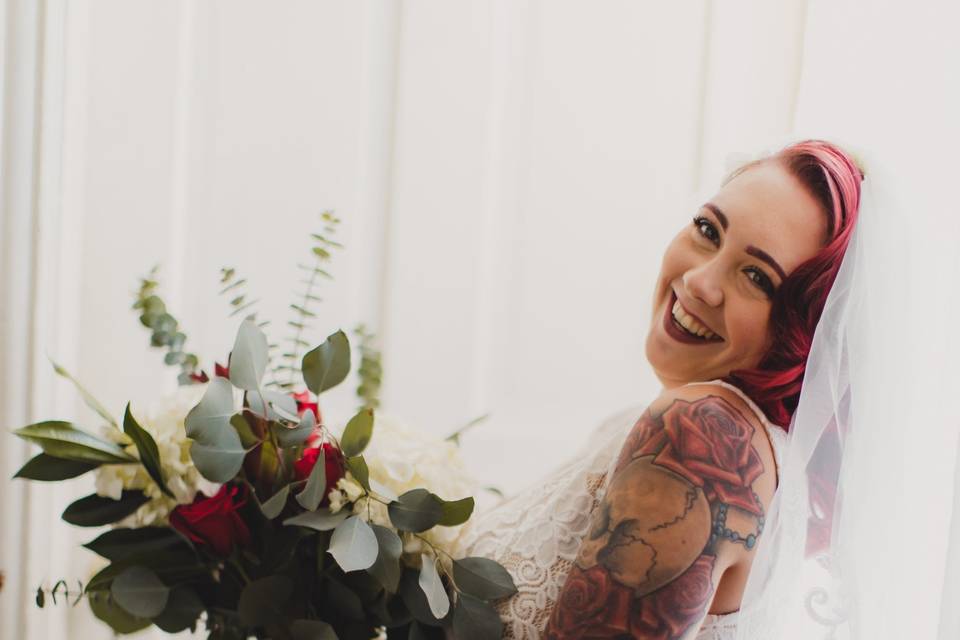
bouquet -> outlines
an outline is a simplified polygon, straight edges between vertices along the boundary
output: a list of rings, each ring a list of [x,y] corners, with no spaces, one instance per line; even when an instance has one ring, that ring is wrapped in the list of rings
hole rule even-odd
[[[68,505],[62,518],[82,527],[112,527],[83,546],[103,557],[105,566],[73,595],[63,579],[50,590],[37,589],[37,604],[42,607],[49,596],[86,597],[94,614],[119,633],[129,633],[154,625],[169,633],[195,629],[202,619],[211,639],[273,638],[277,639],[500,638],[503,626],[491,602],[517,592],[505,568],[485,557],[452,558],[458,530],[473,514],[473,488],[459,462],[456,439],[431,439],[378,412],[379,358],[361,327],[360,408],[335,437],[320,411],[319,396],[344,381],[351,369],[351,346],[346,334],[339,330],[300,357],[298,348],[310,346],[302,337],[316,279],[329,275],[320,267],[337,243],[314,233],[317,264],[308,268],[307,292],[301,304],[292,305],[299,318],[289,324],[297,331],[282,365],[275,365],[268,339],[254,312],[241,321],[226,367],[216,364],[212,378],[199,367],[199,358],[183,351],[186,338],[156,292],[156,279],[144,278],[135,305],[142,323],[152,330],[151,344],[167,349],[165,363],[180,366],[179,390],[144,412],[128,405],[118,421],[59,365],[56,372],[70,379],[104,423],[98,433],[64,421],[43,421],[14,431],[43,449],[17,473],[18,478],[56,482],[94,472],[97,492]],[[244,282],[229,268],[222,274],[223,292],[237,292]],[[239,294],[230,301],[236,315],[251,308]],[[337,219],[324,213],[330,234]]]

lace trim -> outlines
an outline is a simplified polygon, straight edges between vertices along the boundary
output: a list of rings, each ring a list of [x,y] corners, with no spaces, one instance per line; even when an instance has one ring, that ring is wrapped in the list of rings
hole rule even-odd
[[[592,512],[602,499],[606,489],[606,482],[627,435],[647,407],[637,405],[604,420],[577,455],[546,478],[542,484],[536,485],[471,519],[461,534],[456,551],[458,556],[479,556],[493,559],[502,564],[515,580],[518,591],[513,597],[498,602],[496,608],[504,622],[504,639],[539,640],[546,625],[567,576],[572,567],[582,539],[588,533]],[[696,640],[728,640],[735,636],[738,614],[734,613],[724,615],[707,615]],[[788,436],[783,429],[769,423],[756,406],[738,388],[730,387],[746,400],[769,429],[778,468],[781,462],[781,448]]]

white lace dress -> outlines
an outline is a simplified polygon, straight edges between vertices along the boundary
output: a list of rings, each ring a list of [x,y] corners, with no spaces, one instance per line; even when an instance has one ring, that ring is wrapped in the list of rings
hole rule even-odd
[[[497,608],[504,622],[504,638],[535,640],[540,638],[578,551],[582,539],[588,531],[592,512],[602,498],[607,486],[607,478],[629,431],[646,409],[645,404],[624,410],[603,421],[593,433],[585,447],[540,483],[471,518],[458,541],[456,557],[479,556],[494,559],[511,573],[519,593],[498,603]],[[734,640],[738,613],[707,616],[695,640]],[[770,423],[759,409],[741,390],[716,379],[710,382],[727,387],[742,397],[767,427],[779,469],[787,437],[786,431]]]

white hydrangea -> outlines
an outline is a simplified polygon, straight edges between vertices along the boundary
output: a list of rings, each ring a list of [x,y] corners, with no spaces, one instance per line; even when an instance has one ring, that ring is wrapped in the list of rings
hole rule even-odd
[[[192,502],[198,491],[208,496],[215,494],[220,485],[204,479],[195,467],[189,454],[190,442],[186,436],[184,421],[188,412],[198,404],[206,389],[207,384],[181,386],[177,391],[152,403],[144,410],[131,404],[131,413],[143,429],[150,433],[157,445],[164,479],[174,498],[164,495],[142,465],[102,465],[95,470],[96,494],[119,500],[123,489],[140,489],[151,499],[135,512],[114,525],[133,528],[166,524],[169,513],[178,505]],[[138,457],[136,447],[123,432],[108,425],[102,428],[103,435],[124,447],[127,452]]]
[[[446,500],[455,500],[471,496],[476,497],[479,484],[468,472],[457,445],[440,437],[434,436],[412,428],[394,416],[378,412],[375,415],[373,438],[364,453],[373,485],[379,484],[398,495],[415,488],[425,488]],[[452,552],[463,529],[461,525],[454,527],[437,526],[420,535],[432,544],[445,551]],[[371,522],[392,528],[386,506],[375,500],[362,499],[354,503],[353,513],[362,515]],[[337,511],[342,507],[343,496],[352,502],[363,490],[349,473],[336,485],[339,491]],[[403,533],[404,553],[418,559],[420,551],[430,552],[417,537]]]

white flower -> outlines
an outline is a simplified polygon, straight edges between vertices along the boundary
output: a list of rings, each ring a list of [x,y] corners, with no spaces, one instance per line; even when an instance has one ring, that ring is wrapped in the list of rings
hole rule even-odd
[[[371,482],[378,483],[399,495],[414,488],[424,488],[447,500],[455,500],[476,495],[480,484],[469,475],[457,444],[416,430],[389,414],[376,412],[372,439],[363,454],[369,468]],[[463,526],[450,527],[437,526],[420,535],[432,544],[448,552],[452,552]],[[354,513],[366,515],[369,509],[371,522],[392,528],[386,506],[375,500],[362,499],[354,504]],[[404,551],[413,554],[419,553],[422,545],[415,536],[404,536]],[[351,495],[346,487],[341,487]]]
[[[123,489],[140,490],[151,499],[132,514],[114,525],[136,528],[156,524],[166,524],[169,513],[178,505],[192,502],[198,491],[209,496],[215,494],[221,485],[210,482],[201,476],[189,455],[190,443],[186,436],[184,422],[187,413],[198,404],[206,389],[205,383],[181,387],[175,392],[149,405],[145,411],[132,404],[131,412],[141,427],[149,433],[157,444],[164,481],[174,497],[165,496],[141,464],[102,465],[95,470],[96,494],[119,500]],[[123,446],[129,454],[138,457],[136,448],[125,434],[111,426],[104,426],[102,432],[105,437]]]

